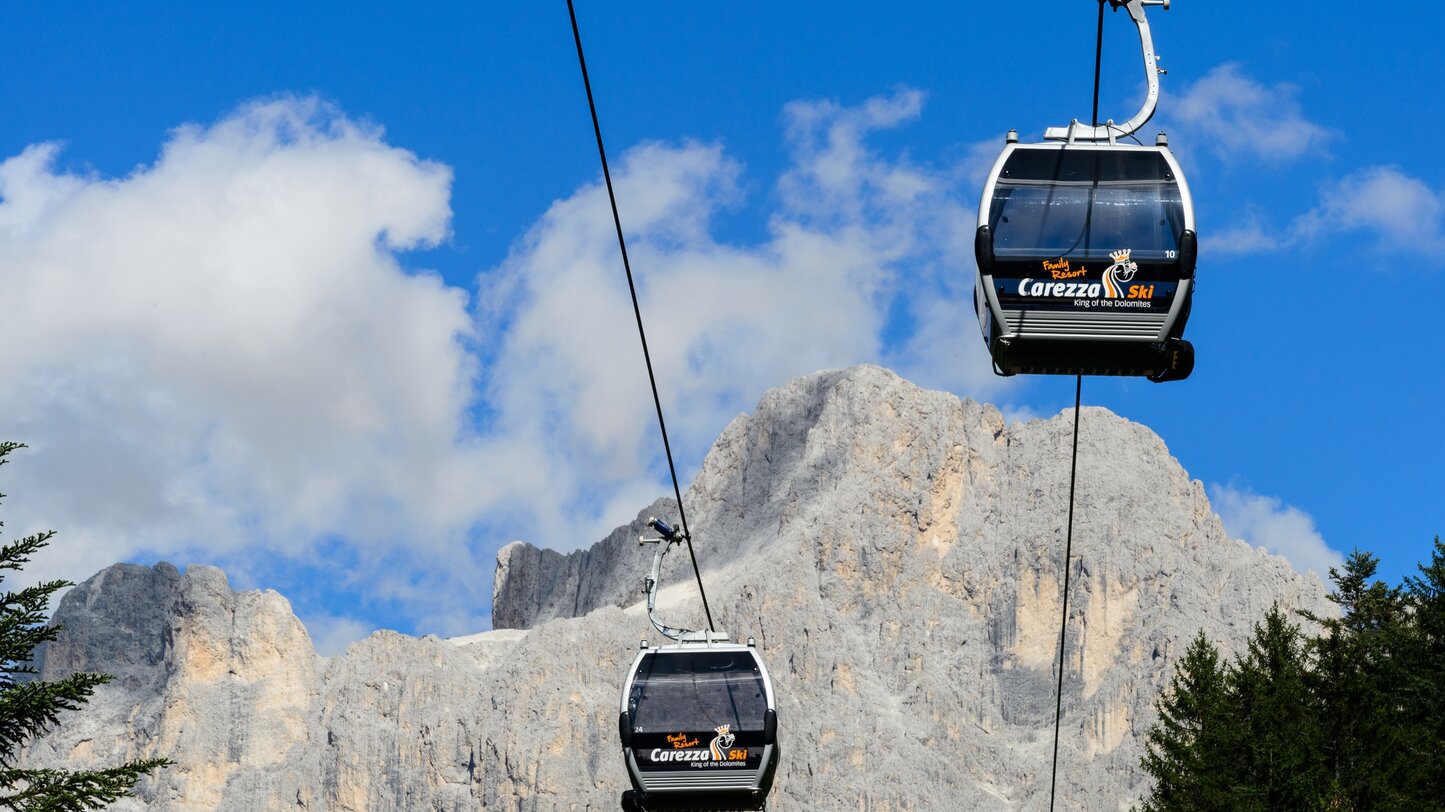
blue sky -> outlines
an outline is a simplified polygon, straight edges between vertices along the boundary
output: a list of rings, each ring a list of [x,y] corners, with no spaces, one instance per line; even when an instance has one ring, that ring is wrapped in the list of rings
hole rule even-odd
[[[494,550],[515,537],[568,550],[587,544],[667,490],[565,11],[560,2],[433,5],[423,13],[399,4],[77,4],[8,8],[0,43],[0,288],[9,307],[0,335],[0,435],[32,445],[5,474],[7,528],[55,527],[61,536],[34,573],[79,580],[115,560],[219,563],[237,584],[286,593],[327,652],[380,626],[450,635],[487,628]],[[827,13],[729,4],[581,1],[578,10],[681,464],[689,475],[726,421],[796,374],[866,361],[888,365],[918,383],[997,403],[1014,417],[1049,416],[1072,402],[1071,378],[993,379],[966,302],[973,271],[970,229],[982,172],[1011,126],[1028,138],[1090,112],[1095,4],[833,4]],[[1387,578],[1408,574],[1444,526],[1437,303],[1445,297],[1445,165],[1427,142],[1444,125],[1433,42],[1424,2],[1383,14],[1277,4],[1242,8],[1187,1],[1149,12],[1166,77],[1159,114],[1144,133],[1166,128],[1192,182],[1204,246],[1191,336],[1200,354],[1195,376],[1180,385],[1088,378],[1083,397],[1152,427],[1210,492],[1232,532],[1318,569],[1356,545],[1381,554]],[[1137,108],[1143,84],[1135,35],[1124,14],[1108,14],[1101,114],[1123,120]]]

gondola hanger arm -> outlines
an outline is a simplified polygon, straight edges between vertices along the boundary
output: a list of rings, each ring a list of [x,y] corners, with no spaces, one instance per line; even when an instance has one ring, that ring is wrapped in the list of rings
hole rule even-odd
[[[655,613],[655,601],[660,579],[662,559],[673,545],[679,545],[688,539],[688,534],[660,519],[649,517],[647,525],[659,534],[659,538],[638,537],[639,545],[658,544],[649,575],[644,579],[644,590],[649,621],[660,634],[683,643],[696,642],[712,643],[726,641],[728,637],[716,633],[709,629],[698,631],[670,627],[658,620]]]
[[[1146,75],[1147,87],[1146,99],[1138,112],[1123,124],[1115,124],[1111,118],[1104,125],[1094,126],[1081,124],[1076,118],[1068,126],[1046,128],[1044,135],[1046,140],[1097,142],[1113,142],[1119,137],[1129,136],[1141,129],[1153,116],[1157,108],[1160,93],[1158,76],[1165,71],[1158,66],[1150,29],[1144,9],[1149,6],[1161,6],[1167,11],[1170,6],[1170,0],[1099,0],[1108,3],[1116,10],[1121,7],[1127,11],[1138,30]]]

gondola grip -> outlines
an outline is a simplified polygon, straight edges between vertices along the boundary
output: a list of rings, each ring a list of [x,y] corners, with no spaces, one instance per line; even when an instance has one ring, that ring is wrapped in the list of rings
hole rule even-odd
[[[650,517],[647,524],[663,536],[667,540],[671,541],[675,539],[676,530],[664,521],[654,517]]]

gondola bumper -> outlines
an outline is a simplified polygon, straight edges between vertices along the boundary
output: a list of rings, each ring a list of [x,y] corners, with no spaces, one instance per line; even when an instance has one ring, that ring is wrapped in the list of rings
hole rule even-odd
[[[990,350],[996,373],[1005,376],[1021,374],[1101,375],[1146,377],[1155,382],[1182,380],[1189,376],[1194,367],[1194,351],[1190,342],[1182,339],[1169,339],[1165,341],[1090,341],[1004,336],[993,340]]]
[[[623,812],[660,812],[664,810],[668,812],[755,812],[765,809],[766,796],[759,792],[720,792],[677,794],[658,794],[633,790],[623,794],[622,803]]]

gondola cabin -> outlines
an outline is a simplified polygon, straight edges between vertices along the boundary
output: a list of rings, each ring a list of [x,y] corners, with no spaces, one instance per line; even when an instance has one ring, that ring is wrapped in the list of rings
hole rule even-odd
[[[624,795],[623,809],[642,810],[676,809],[763,810],[778,762],[777,719],[771,680],[751,638],[746,645],[712,642],[693,642],[641,649],[622,688],[619,729],[633,791]]]
[[[978,272],[974,304],[997,374],[1033,373],[1146,376],[1156,381],[1181,380],[1193,371],[1193,347],[1182,338],[1191,307],[1197,246],[1193,206],[1185,179],[1162,134],[1153,147],[1104,142],[1019,144],[1012,133],[987,179],[980,204],[975,242]]]

